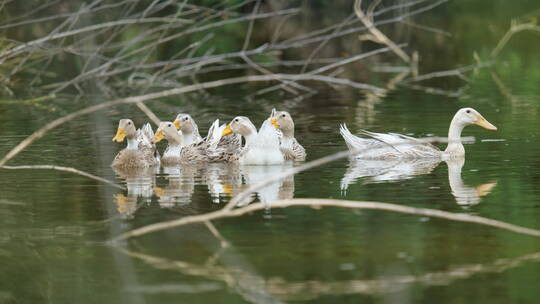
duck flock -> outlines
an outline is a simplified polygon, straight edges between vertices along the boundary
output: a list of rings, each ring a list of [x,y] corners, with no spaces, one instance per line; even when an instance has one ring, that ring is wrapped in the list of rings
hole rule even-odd
[[[214,162],[238,163],[244,165],[267,165],[306,160],[306,150],[294,137],[294,122],[289,112],[273,110],[258,130],[248,117],[238,115],[228,124],[219,125],[219,119],[213,122],[205,138],[201,137],[194,119],[188,114],[178,114],[173,122],[161,122],[155,134],[148,123],[138,130],[131,119],[120,119],[116,135],[112,140],[118,142],[127,141],[127,147],[120,151],[113,160],[112,166],[118,168],[143,168],[159,166],[170,166],[189,163]],[[354,136],[344,123],[340,126],[340,132],[353,157],[359,160],[366,159],[417,159],[426,158],[444,160],[463,157],[465,152],[461,139],[461,132],[465,126],[475,124],[490,130],[498,130],[477,111],[471,108],[462,108],[454,115],[449,128],[447,148],[443,151],[430,143],[405,135],[394,133],[376,133],[364,130],[359,131],[364,137]],[[162,155],[158,152],[155,144],[164,139],[169,143]]]

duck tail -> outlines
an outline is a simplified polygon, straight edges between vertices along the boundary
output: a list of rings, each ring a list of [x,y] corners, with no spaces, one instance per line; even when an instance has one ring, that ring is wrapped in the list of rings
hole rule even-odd
[[[221,138],[221,133],[223,128],[220,127],[219,123],[219,119],[216,119],[212,124],[209,129],[207,137],[207,142],[208,142],[210,146],[215,147],[219,142]]]
[[[343,124],[340,124],[340,133],[344,140],[348,148],[348,149],[352,151],[361,149],[364,145],[363,140],[360,138],[352,134],[347,127],[345,123],[341,123]]]
[[[153,137],[154,137],[154,133],[152,128],[150,124],[151,123],[147,123],[140,129],[143,136],[144,135],[150,142]]]

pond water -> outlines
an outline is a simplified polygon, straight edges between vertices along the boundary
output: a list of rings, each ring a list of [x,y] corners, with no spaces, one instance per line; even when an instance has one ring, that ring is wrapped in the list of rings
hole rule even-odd
[[[131,117],[138,126],[148,119],[135,107],[128,106],[80,117],[50,132],[14,159],[8,165],[51,164],[73,167],[124,185],[126,190],[70,173],[47,170],[0,170],[0,256],[3,260],[0,276],[0,303],[286,303],[434,303],[535,303],[540,295],[536,284],[540,281],[540,239],[480,225],[396,213],[327,207],[319,209],[300,207],[269,209],[237,217],[165,230],[109,246],[108,241],[126,231],[157,222],[218,210],[244,188],[292,166],[234,167],[218,164],[200,167],[168,168],[140,174],[113,171],[109,164],[123,145],[111,142],[119,118]],[[469,82],[438,80],[430,84],[451,90],[465,85],[464,94],[457,98],[432,94],[402,86],[379,98],[368,98],[347,88],[319,87],[320,93],[299,101],[288,95],[271,94],[253,101],[242,98],[259,87],[220,88],[217,99],[202,92],[177,101],[173,99],[148,103],[160,118],[173,120],[177,112],[189,112],[195,119],[204,135],[215,117],[226,121],[237,115],[247,115],[259,126],[273,107],[289,111],[295,120],[297,139],[306,147],[309,161],[346,149],[338,128],[345,121],[353,133],[360,129],[382,132],[397,132],[418,137],[447,135],[449,122],[458,108],[471,106],[499,129],[492,132],[475,126],[466,128],[463,135],[476,137],[474,143],[466,144],[466,162],[443,163],[412,170],[410,164],[390,165],[383,169],[378,165],[344,159],[298,174],[260,190],[253,199],[259,202],[290,198],[327,198],[384,202],[481,216],[540,230],[540,130],[537,125],[540,117],[540,62],[536,53],[540,44],[539,36],[523,33],[501,55],[494,67],[467,74]],[[455,1],[415,20],[440,27],[454,36],[444,39],[444,60],[429,52],[428,38],[419,45],[422,54],[427,54],[420,68],[427,72],[473,63],[472,52],[489,53],[506,29],[511,18],[525,15],[527,9],[502,12],[507,6],[477,7],[464,14],[465,1]],[[0,104],[0,151],[2,155],[28,135],[60,114],[48,107],[67,105],[51,100],[41,109],[32,105]],[[491,40],[465,27],[496,27]]]

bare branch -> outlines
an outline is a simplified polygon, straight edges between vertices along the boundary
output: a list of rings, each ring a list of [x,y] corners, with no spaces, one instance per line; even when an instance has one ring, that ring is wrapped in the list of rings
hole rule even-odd
[[[123,190],[126,188],[113,182],[103,178],[74,168],[52,165],[24,165],[22,166],[1,166],[0,168],[5,169],[12,170],[35,169],[48,170],[52,170],[68,172],[76,174],[93,179],[100,182],[105,183],[112,186]]]
[[[239,208],[230,210],[224,209],[217,211],[199,215],[183,217],[175,220],[152,224],[132,230],[118,236],[111,241],[116,242],[124,240],[134,237],[138,237],[146,234],[195,223],[199,223],[218,219],[241,216],[250,213],[268,208],[285,208],[293,206],[316,207],[335,207],[357,209],[377,210],[391,212],[444,219],[446,220],[478,224],[496,228],[520,234],[536,237],[540,237],[540,230],[523,227],[483,217],[467,214],[453,213],[439,210],[423,208],[418,208],[394,204],[378,202],[342,200],[311,198],[304,199],[295,199],[275,201],[270,203],[256,203]]]

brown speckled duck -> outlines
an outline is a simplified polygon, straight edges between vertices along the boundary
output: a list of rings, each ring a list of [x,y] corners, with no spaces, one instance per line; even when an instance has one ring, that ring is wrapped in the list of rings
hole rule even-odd
[[[272,110],[271,118],[270,121],[273,126],[281,131],[282,135],[280,139],[280,149],[284,156],[285,160],[304,161],[306,157],[306,152],[303,146],[298,143],[294,136],[294,124],[293,120],[291,116],[288,112],[284,111],[278,111]]]
[[[199,135],[198,127],[193,118],[189,114],[183,113],[179,113],[173,123],[177,129],[182,132],[183,140],[183,144],[186,146],[196,143],[200,142],[204,139]]]
[[[159,165],[159,155],[154,145],[152,144],[151,139],[153,136],[153,132],[150,124],[145,124],[142,129],[137,130],[132,120],[128,119],[120,119],[117,132],[112,141],[121,142],[125,139],[127,140],[127,147],[122,150],[117,154],[112,163],[112,167],[123,168],[142,168],[151,167]]]
[[[154,137],[154,142],[158,142],[166,138],[169,144],[162,158],[163,165],[173,165],[182,163],[215,162],[226,161],[231,154],[235,154],[240,148],[240,139],[235,136],[221,138],[221,134],[225,126],[219,126],[219,120],[216,120],[209,129],[208,136],[202,140],[186,145],[182,131],[176,130],[177,124],[169,122],[162,122]]]

